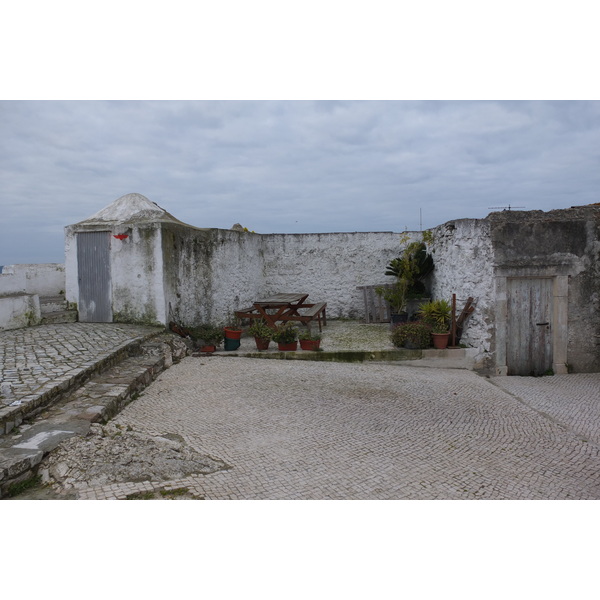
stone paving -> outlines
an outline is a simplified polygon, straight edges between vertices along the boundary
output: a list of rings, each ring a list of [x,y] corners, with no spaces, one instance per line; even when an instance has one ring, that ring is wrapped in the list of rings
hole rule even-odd
[[[10,413],[27,413],[27,405],[34,407],[41,403],[44,396],[69,388],[80,378],[90,372],[120,349],[126,348],[130,343],[158,333],[158,328],[124,324],[72,323],[62,323],[0,332],[0,421],[10,418]]]
[[[114,419],[114,424],[148,435],[178,434],[197,451],[227,463],[232,468],[206,475],[195,475],[168,482],[173,487],[186,487],[194,498],[217,499],[600,499],[600,374],[567,375],[544,378],[484,378],[465,370],[415,368],[398,364],[351,364],[213,357],[187,358],[161,375],[143,394]],[[126,483],[81,490],[79,498],[113,499],[166,485],[158,482]]]

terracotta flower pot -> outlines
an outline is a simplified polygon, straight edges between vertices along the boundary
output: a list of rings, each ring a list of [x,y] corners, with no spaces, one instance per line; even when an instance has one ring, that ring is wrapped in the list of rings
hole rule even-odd
[[[216,351],[216,346],[214,345],[205,345],[200,348],[200,352],[205,353],[212,353]]]
[[[255,337],[255,341],[257,349],[260,350],[267,350],[269,346],[271,340],[267,338],[263,338]]]
[[[300,345],[302,350],[315,351],[319,349],[321,340],[308,340],[304,339],[306,340],[300,340]]]
[[[240,339],[242,334],[242,330],[240,329],[236,329],[228,327],[224,327],[224,335],[226,339],[233,339],[238,340]]]
[[[448,344],[450,333],[432,333],[433,341],[434,348],[439,349],[446,349]]]
[[[278,342],[278,347],[279,351],[296,351],[297,349],[297,341],[293,341],[295,342],[288,343],[284,343]]]

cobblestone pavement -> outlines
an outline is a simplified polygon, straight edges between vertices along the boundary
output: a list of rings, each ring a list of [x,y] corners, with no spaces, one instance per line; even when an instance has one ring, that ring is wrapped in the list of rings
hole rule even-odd
[[[85,369],[92,367],[122,345],[151,333],[157,333],[157,328],[123,324],[93,323],[66,323],[40,326],[0,332],[0,407],[19,400],[25,402],[30,398],[58,385],[76,375]]]
[[[186,487],[192,496],[210,499],[600,499],[600,374],[570,375],[541,378],[483,378],[467,370],[424,369],[396,364],[352,364],[214,357],[188,358],[165,372],[113,421],[151,435],[178,434],[197,451],[228,463],[232,469],[170,481],[172,487]],[[79,493],[81,498],[117,498],[153,488],[149,481],[90,488]]]

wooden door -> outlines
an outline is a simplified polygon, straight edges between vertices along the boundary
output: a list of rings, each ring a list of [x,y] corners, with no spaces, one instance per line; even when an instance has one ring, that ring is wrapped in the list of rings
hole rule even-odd
[[[110,249],[110,232],[101,231],[97,232],[82,232],[77,234],[77,248],[79,295],[78,309],[79,321],[84,322],[112,322],[111,290]]]
[[[508,326],[507,335],[507,361],[508,375],[542,375],[552,368],[552,316],[553,312],[552,299],[553,278],[508,278],[507,283]]]

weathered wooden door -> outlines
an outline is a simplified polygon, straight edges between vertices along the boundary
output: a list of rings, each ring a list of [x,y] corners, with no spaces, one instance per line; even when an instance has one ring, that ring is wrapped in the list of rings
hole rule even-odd
[[[541,375],[552,368],[552,316],[553,312],[552,299],[553,278],[508,278],[507,283],[508,327],[507,336],[507,361],[508,375]]]
[[[110,232],[101,231],[97,232],[82,232],[77,234],[77,246],[79,297],[78,308],[80,322],[112,322],[111,293],[110,248]]]

